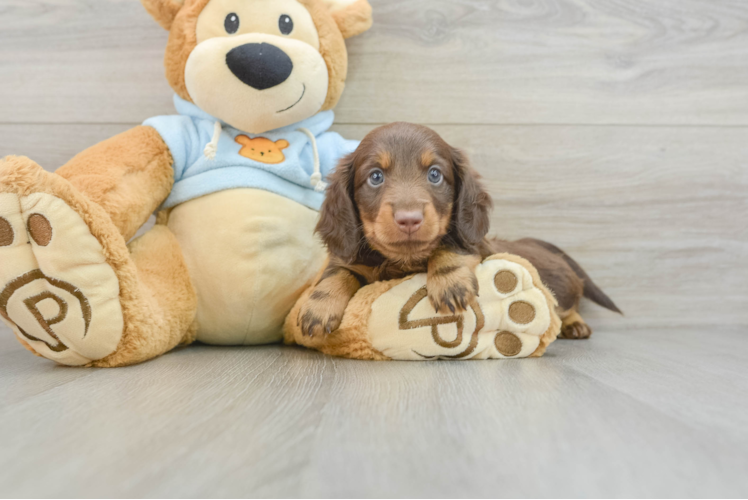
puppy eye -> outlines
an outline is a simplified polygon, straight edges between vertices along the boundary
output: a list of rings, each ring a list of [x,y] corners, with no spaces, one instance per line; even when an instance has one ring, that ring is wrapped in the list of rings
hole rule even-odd
[[[441,184],[443,180],[443,175],[441,171],[437,168],[434,167],[429,170],[428,175],[428,179],[432,184],[437,185]]]
[[[239,16],[235,13],[229,13],[225,19],[224,25],[225,29],[228,34],[234,34],[238,31],[240,23]]]
[[[380,170],[375,170],[371,172],[368,181],[369,185],[373,187],[377,187],[384,183],[384,173]]]
[[[290,16],[286,15],[282,15],[279,20],[279,29],[283,35],[289,35],[293,31],[294,25],[293,21]]]

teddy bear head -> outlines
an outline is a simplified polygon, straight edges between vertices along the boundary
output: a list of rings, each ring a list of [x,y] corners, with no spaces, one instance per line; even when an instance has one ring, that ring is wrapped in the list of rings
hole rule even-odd
[[[347,74],[347,52],[344,40],[367,30],[372,25],[371,8],[367,0],[141,0],[148,11],[170,34],[165,57],[166,76],[171,86],[180,97],[193,103],[207,113],[238,129],[254,134],[259,134],[304,120],[320,111],[333,109],[342,94]]]

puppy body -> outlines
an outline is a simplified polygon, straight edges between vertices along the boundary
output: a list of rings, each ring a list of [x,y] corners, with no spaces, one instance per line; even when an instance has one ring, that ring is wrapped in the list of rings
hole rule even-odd
[[[373,130],[355,152],[343,159],[332,177],[317,229],[330,251],[330,261],[308,302],[301,309],[298,320],[305,335],[329,334],[338,328],[348,302],[361,287],[376,281],[395,279],[418,273],[427,273],[428,297],[436,311],[462,311],[479,291],[474,269],[485,258],[493,254],[507,252],[526,258],[537,268],[544,283],[553,291],[559,302],[559,314],[564,321],[562,336],[569,338],[587,338],[592,332],[578,313],[579,300],[584,296],[609,309],[620,312],[610,299],[596,286],[579,265],[558,248],[541,240],[527,239],[512,242],[486,238],[492,202],[463,153],[445,143],[439,135],[426,127],[403,123],[396,123]]]
[[[579,314],[578,309],[581,298],[586,297],[599,305],[617,313],[622,313],[609,297],[596,285],[579,264],[556,246],[544,241],[530,238],[523,239],[513,242],[493,238],[485,240],[482,246],[481,254],[485,257],[498,253],[509,253],[525,258],[537,269],[542,281],[554,294],[558,302],[557,311],[562,320],[561,338],[578,339],[588,338],[592,331]]]

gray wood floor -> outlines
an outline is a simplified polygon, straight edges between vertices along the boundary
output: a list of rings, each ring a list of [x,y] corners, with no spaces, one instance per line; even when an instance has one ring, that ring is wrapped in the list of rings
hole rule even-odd
[[[327,358],[317,353],[286,347],[244,348],[190,347],[137,367],[115,370],[83,370],[60,367],[30,356],[6,334],[0,340],[0,443],[0,488],[4,496],[167,497],[301,496],[324,497],[578,497],[744,497],[748,492],[748,386],[745,329],[729,328],[717,332],[698,329],[639,329],[626,332],[608,329],[588,342],[559,342],[543,359],[505,362],[425,363],[371,363]]]
[[[337,111],[337,131],[357,139],[379,124],[403,119],[431,125],[451,143],[468,151],[495,198],[494,233],[509,238],[532,236],[552,240],[572,253],[627,314],[624,319],[589,306],[584,312],[597,332],[590,342],[557,342],[544,359],[506,362],[411,364],[350,362],[278,346],[256,349],[191,347],[138,367],[111,371],[67,369],[31,356],[0,326],[0,495],[5,496],[708,496],[748,496],[748,150],[748,1],[724,0],[374,0],[375,27],[350,43],[350,82]],[[0,11],[0,155],[25,153],[52,171],[82,149],[156,115],[172,113],[171,92],[163,76],[162,57],[167,35],[149,19],[137,0],[1,0]]]

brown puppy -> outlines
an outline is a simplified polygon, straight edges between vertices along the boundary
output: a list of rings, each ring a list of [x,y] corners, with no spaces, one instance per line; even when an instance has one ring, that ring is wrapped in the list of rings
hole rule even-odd
[[[578,313],[579,299],[584,296],[609,309],[620,312],[613,302],[595,285],[580,266],[557,247],[538,240],[528,239],[512,242],[486,238],[492,202],[463,153],[447,144],[437,133],[423,126],[403,123],[396,123],[373,130],[355,152],[343,159],[332,177],[317,229],[330,251],[330,262],[310,298],[298,314],[302,332],[308,335],[329,334],[338,328],[349,300],[364,285],[376,281],[400,278],[414,273],[427,272],[427,288],[430,301],[437,311],[462,311],[479,291],[474,269],[484,258],[496,253],[508,252],[526,258],[537,268],[544,283],[552,290],[559,302],[559,314],[563,320],[562,336],[568,338],[588,338],[592,331]]]

